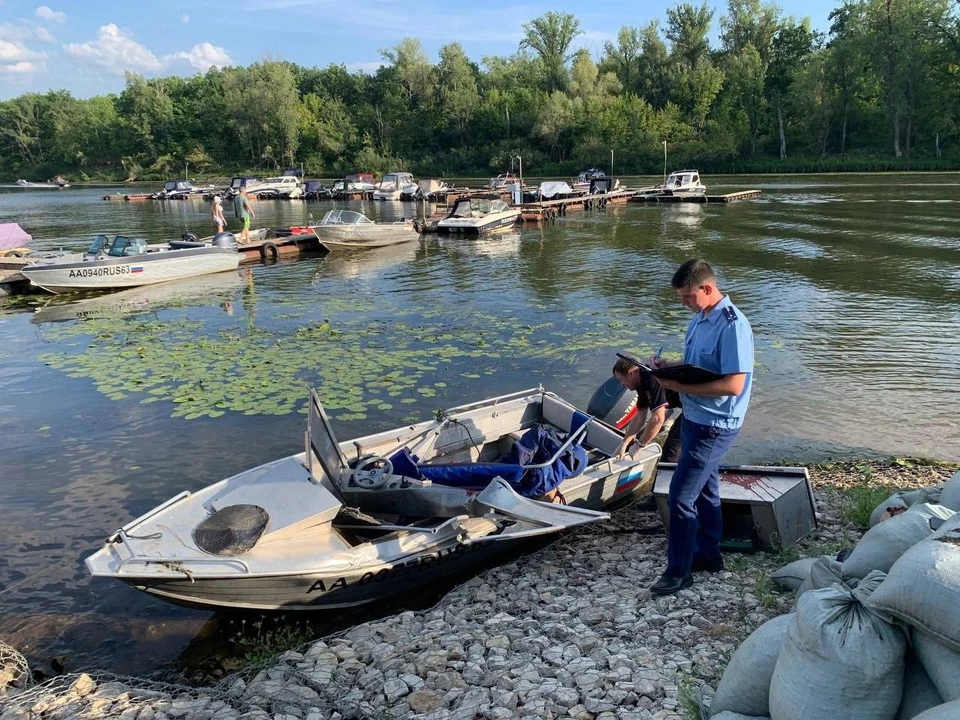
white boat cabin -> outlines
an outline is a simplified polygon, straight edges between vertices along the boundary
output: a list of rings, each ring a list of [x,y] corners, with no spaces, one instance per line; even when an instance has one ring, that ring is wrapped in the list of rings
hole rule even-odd
[[[398,190],[409,184],[416,184],[412,174],[403,172],[385,173],[379,185],[379,189],[391,189]]]
[[[455,218],[476,218],[495,213],[504,212],[510,210],[509,205],[501,199],[479,198],[461,198],[456,203],[448,217]]]

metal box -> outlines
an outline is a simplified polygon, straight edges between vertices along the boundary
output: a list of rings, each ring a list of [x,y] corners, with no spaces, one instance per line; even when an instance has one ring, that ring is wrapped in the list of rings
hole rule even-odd
[[[723,518],[723,541],[729,545],[748,542],[755,548],[767,550],[779,550],[791,547],[817,527],[815,500],[807,469],[800,467],[777,467],[738,466],[720,468],[720,495]],[[667,503],[669,487],[676,465],[661,462],[653,491],[664,527],[670,526]]]

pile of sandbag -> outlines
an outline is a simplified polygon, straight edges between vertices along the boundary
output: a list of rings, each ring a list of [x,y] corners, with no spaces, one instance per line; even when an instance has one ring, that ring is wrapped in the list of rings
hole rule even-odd
[[[859,720],[960,720],[960,471],[943,486],[894,495],[877,508],[872,526],[849,554],[801,560],[785,566],[770,577],[781,586],[797,591],[796,612],[768,621],[749,636],[731,658],[707,714],[712,719],[819,720],[826,717]]]

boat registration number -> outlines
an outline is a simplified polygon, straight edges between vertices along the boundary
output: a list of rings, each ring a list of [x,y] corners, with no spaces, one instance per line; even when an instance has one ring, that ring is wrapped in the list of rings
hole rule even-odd
[[[69,278],[82,277],[89,277],[108,276],[126,274],[130,274],[130,267],[125,265],[118,265],[116,266],[109,266],[94,268],[71,269],[69,272]]]

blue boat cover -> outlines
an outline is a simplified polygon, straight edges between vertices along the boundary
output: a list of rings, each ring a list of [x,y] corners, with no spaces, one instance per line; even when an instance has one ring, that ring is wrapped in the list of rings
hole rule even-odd
[[[510,451],[495,462],[477,463],[419,464],[419,459],[404,447],[390,458],[395,473],[444,485],[479,490],[485,487],[498,476],[507,481],[516,492],[525,497],[535,498],[543,495],[560,485],[565,479],[581,474],[588,464],[587,452],[577,443],[572,444],[549,465],[541,468],[532,468],[528,466],[546,463],[562,446],[565,436],[552,427],[538,424],[526,432],[513,446]],[[579,424],[589,418],[585,415]]]

